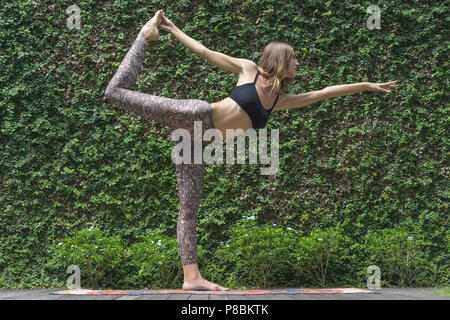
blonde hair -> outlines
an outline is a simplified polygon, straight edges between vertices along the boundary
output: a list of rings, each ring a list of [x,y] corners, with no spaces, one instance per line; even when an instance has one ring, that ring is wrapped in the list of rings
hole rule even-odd
[[[286,70],[289,66],[291,60],[295,55],[293,48],[286,42],[276,40],[270,42],[264,49],[262,56],[258,64],[258,68],[262,76],[269,79],[269,85],[273,94],[277,94],[286,90],[294,79],[286,78],[284,77]]]

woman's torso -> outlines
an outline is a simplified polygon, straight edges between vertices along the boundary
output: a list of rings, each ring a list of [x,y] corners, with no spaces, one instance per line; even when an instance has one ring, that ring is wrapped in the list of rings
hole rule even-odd
[[[211,103],[213,114],[214,126],[219,131],[222,136],[222,139],[228,139],[243,133],[253,127],[251,119],[247,113],[239,104],[229,97],[228,97],[218,102]],[[269,110],[273,104],[276,98],[276,95],[271,94],[270,90],[267,85],[267,80],[260,73],[255,85],[259,98],[264,109]],[[236,87],[247,83],[252,83],[255,79],[258,70],[256,63],[249,63],[249,65],[245,67],[240,75]],[[226,129],[232,129],[236,132],[227,135]]]

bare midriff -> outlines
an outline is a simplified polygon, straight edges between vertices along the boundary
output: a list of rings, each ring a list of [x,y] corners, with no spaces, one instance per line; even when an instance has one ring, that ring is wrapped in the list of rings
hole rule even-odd
[[[237,104],[234,100],[228,97],[218,102],[211,103],[213,114],[214,125],[221,135],[221,140],[232,138],[247,131],[250,128],[252,128],[252,122],[249,116],[244,109]],[[227,134],[225,129],[232,129],[232,131]]]

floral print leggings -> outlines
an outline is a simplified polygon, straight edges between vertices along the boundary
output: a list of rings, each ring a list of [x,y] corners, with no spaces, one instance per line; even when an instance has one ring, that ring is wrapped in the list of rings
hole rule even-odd
[[[194,146],[194,121],[202,121],[202,132],[214,127],[211,105],[205,101],[194,99],[179,100],[156,96],[131,90],[132,85],[136,82],[137,76],[141,70],[147,47],[155,42],[146,42],[141,31],[107,86],[105,93],[106,98],[112,103],[134,113],[156,121],[172,129],[183,128],[188,130],[191,135],[191,146]],[[182,265],[197,263],[196,215],[198,210],[202,194],[202,186],[205,162],[198,164],[194,163],[193,151],[191,154],[191,164],[176,164],[176,172],[180,204],[177,226],[177,237]],[[206,143],[202,141],[202,147]]]

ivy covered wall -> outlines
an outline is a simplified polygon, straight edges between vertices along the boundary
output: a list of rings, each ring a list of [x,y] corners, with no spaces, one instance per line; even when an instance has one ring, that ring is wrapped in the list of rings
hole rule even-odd
[[[244,1],[137,1],[125,0],[107,1],[79,0],[75,2],[59,1],[8,1],[0,7],[0,287],[33,287],[54,285],[54,276],[46,271],[55,245],[79,231],[94,226],[111,237],[120,237],[124,247],[131,247],[142,236],[156,231],[170,238],[175,238],[179,202],[174,165],[171,161],[170,131],[158,123],[126,112],[108,102],[104,96],[105,88],[143,25],[160,8],[183,31],[209,48],[229,55],[258,61],[266,44],[275,39],[288,41],[295,49],[301,67],[289,93],[298,94],[338,84],[399,80],[400,87],[388,93],[365,92],[326,100],[307,107],[272,113],[268,130],[280,129],[279,169],[276,175],[260,176],[260,164],[208,165],[205,171],[203,197],[198,215],[198,242],[204,248],[208,266],[218,265],[217,254],[225,252],[221,244],[230,239],[230,228],[250,219],[258,224],[295,230],[307,236],[313,231],[337,227],[357,244],[377,230],[406,228],[419,240],[428,243],[421,250],[425,268],[415,285],[441,285],[449,282],[449,178],[449,116],[448,3],[437,1],[282,1],[278,0]],[[226,98],[237,83],[237,76],[217,68],[188,50],[173,36],[161,30],[160,42],[150,46],[135,88],[142,92],[179,99],[195,98],[213,102]],[[349,272],[359,272],[369,266],[361,259],[355,259],[353,271],[336,268],[333,279],[348,279]],[[367,24],[371,4],[380,7],[381,29],[369,29]],[[75,3],[80,9],[80,28],[69,28],[67,8]],[[225,275],[236,271],[230,263],[221,269]],[[60,269],[60,277],[65,278],[64,269]],[[391,285],[400,284],[393,278]]]

